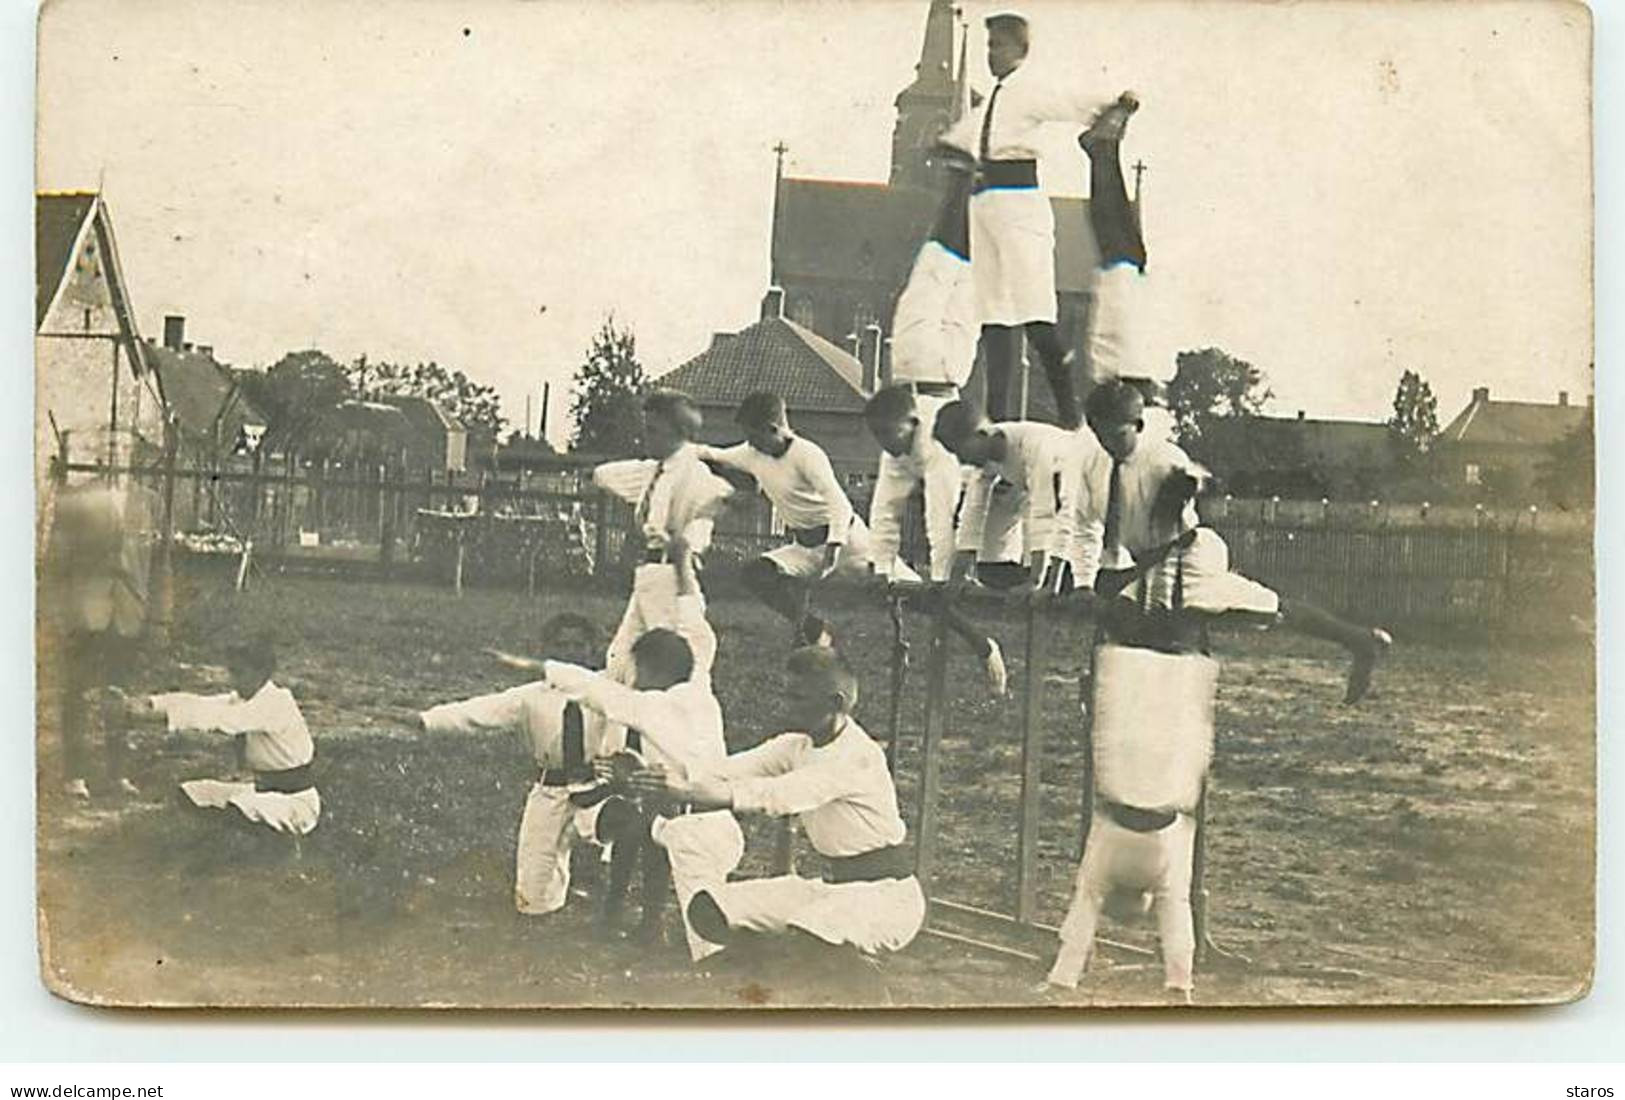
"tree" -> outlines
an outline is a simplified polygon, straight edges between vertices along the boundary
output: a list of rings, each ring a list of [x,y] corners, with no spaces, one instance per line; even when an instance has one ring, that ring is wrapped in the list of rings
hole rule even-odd
[[[1595,478],[1595,442],[1594,421],[1588,416],[1584,421],[1549,447],[1537,470],[1535,484],[1548,499],[1565,509],[1591,507],[1594,500]]]
[[[371,400],[384,396],[417,396],[433,401],[470,430],[487,429],[492,440],[497,437],[506,423],[500,412],[500,400],[494,387],[474,382],[459,370],[449,370],[434,361],[409,366],[387,362],[370,362],[364,354],[347,367],[356,394]]]
[[[266,372],[245,372],[241,377],[241,384],[248,399],[265,414],[268,422],[263,448],[267,452],[297,453],[311,443],[323,416],[335,406],[353,395],[351,380],[345,368],[325,353],[315,348],[286,354]]]
[[[1393,411],[1387,423],[1402,465],[1414,469],[1422,464],[1439,433],[1437,414],[1437,402],[1429,384],[1417,372],[1406,370],[1399,381],[1393,401]]]
[[[1176,357],[1176,373],[1167,390],[1167,397],[1182,444],[1188,447],[1200,440],[1204,430],[1215,418],[1259,416],[1273,395],[1261,370],[1216,348],[1180,352]]]
[[[629,329],[618,327],[614,317],[609,315],[593,338],[585,361],[575,373],[571,413],[573,424],[571,450],[591,454],[614,454],[629,451],[636,445],[640,432],[640,398],[650,385],[637,358],[635,336]]]

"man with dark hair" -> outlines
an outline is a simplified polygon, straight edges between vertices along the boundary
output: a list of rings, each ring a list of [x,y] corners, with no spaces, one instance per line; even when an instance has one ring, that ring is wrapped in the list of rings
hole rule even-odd
[[[903,522],[913,493],[919,489],[923,496],[931,582],[942,587],[953,577],[955,516],[962,485],[959,463],[933,436],[933,424],[942,399],[919,394],[909,384],[882,388],[866,403],[865,421],[882,451],[870,512],[872,539],[871,559],[878,574],[896,580],[913,579],[896,573]],[[993,695],[1002,697],[1007,691],[1008,678],[1002,651],[996,640],[974,626],[947,601],[948,626],[980,659]]]
[[[913,862],[884,751],[851,717],[857,701],[857,680],[845,662],[829,647],[807,647],[794,651],[787,660],[786,719],[791,730],[702,772],[649,769],[635,775],[634,782],[649,793],[665,793],[696,806],[798,818],[807,839],[825,862],[826,878],[814,879],[792,875],[710,884],[688,900],[689,925],[708,942],[744,952],[777,968],[786,981],[818,979],[850,982],[867,972],[861,963],[879,953],[902,950],[916,937],[925,919],[925,899],[913,872]]]
[[[322,807],[312,772],[315,745],[293,693],[271,681],[277,665],[273,642],[264,635],[236,641],[227,648],[226,658],[232,691],[215,695],[174,692],[124,702],[130,721],[166,724],[171,733],[195,732],[224,734],[237,738],[237,759],[253,774],[251,780],[196,779],[181,783],[181,793],[191,806],[209,810],[235,810],[246,820],[285,834],[305,835],[317,827]]]
[[[643,871],[643,913],[639,937],[651,943],[661,936],[668,894],[673,886],[685,914],[685,928],[692,957],[697,961],[718,948],[698,936],[686,920],[687,900],[709,884],[724,881],[743,856],[744,841],[735,818],[725,810],[694,805],[685,799],[640,796],[625,785],[633,769],[645,763],[675,774],[701,774],[718,767],[726,756],[722,712],[710,683],[717,639],[706,620],[694,570],[695,556],[679,537],[668,544],[679,574],[673,627],[647,630],[630,647],[635,673],[630,687],[605,674],[564,662],[545,661],[543,673],[549,686],[626,729],[625,749],[600,762],[615,794],[605,800],[598,821],[599,837],[613,844],[605,918],[611,928],[619,923],[625,891],[639,861]]]
[[[1261,626],[1277,625],[1343,646],[1352,658],[1344,702],[1353,705],[1368,692],[1375,666],[1393,642],[1386,630],[1350,623],[1304,601],[1284,599],[1265,586],[1230,570],[1228,547],[1216,531],[1201,525],[1194,500],[1211,475],[1172,442],[1146,432],[1143,399],[1135,385],[1116,379],[1091,391],[1086,406],[1090,427],[1102,447],[1085,462],[1082,473],[1082,538],[1097,542],[1099,549],[1079,556],[1098,565],[1098,575],[1079,576],[1079,583],[1104,597],[1121,597],[1106,608],[1106,622],[1120,632],[1134,629],[1170,610],[1233,618]],[[1124,614],[1132,607],[1152,616]]]
[[[749,475],[773,506],[791,541],[762,555],[745,567],[745,579],[755,594],[794,626],[797,644],[832,644],[829,623],[805,607],[811,584],[835,574],[851,578],[869,576],[873,564],[869,528],[855,513],[826,453],[818,444],[793,432],[783,400],[772,392],[750,394],[741,405],[736,419],[746,436],[745,442],[726,448],[699,448],[703,458]],[[880,572],[898,579],[920,579],[904,563],[893,561]]]
[[[1079,477],[1088,451],[1098,446],[1093,440],[1050,424],[1028,421],[992,422],[975,402],[961,400],[941,410],[933,430],[939,441],[963,463],[977,470],[967,490],[959,518],[957,575],[1004,588],[1026,583],[1037,590],[1062,595],[1070,586],[1070,578],[1082,570],[1073,530],[1078,508]]]
[[[1026,69],[1031,37],[1027,18],[1008,10],[986,18],[988,67],[997,82],[977,111],[967,112],[942,141],[977,157],[977,175],[969,208],[972,269],[987,372],[987,406],[995,421],[1007,418],[1011,382],[1023,334],[1040,359],[1056,399],[1061,426],[1071,429],[1082,423],[1071,362],[1057,332],[1053,210],[1040,184],[1037,164],[1043,126],[1052,122],[1089,126],[1109,104],[1122,98],[1101,88],[1063,87],[1047,83]]]
[[[519,913],[542,916],[561,909],[568,900],[571,877],[571,850],[576,837],[595,839],[600,807],[578,808],[568,797],[593,778],[587,761],[598,754],[599,745],[588,745],[582,707],[540,679],[495,693],[431,707],[416,717],[418,728],[431,733],[519,733],[538,769],[520,819],[516,852],[514,898]],[[602,645],[597,627],[580,615],[560,614],[542,626],[543,650],[561,659],[586,664],[595,661]],[[512,668],[540,672],[541,663],[491,649],[492,654]]]
[[[593,469],[593,483],[635,507],[634,518],[641,543],[629,602],[606,653],[605,674],[626,685],[632,681],[631,647],[648,629],[677,625],[678,571],[672,546],[678,543],[697,556],[709,547],[714,518],[733,489],[708,469],[693,441],[703,424],[699,411],[687,394],[663,389],[645,397],[645,448],[651,458],[608,462]],[[613,726],[594,737],[610,752],[620,744],[625,731]],[[696,583],[695,598],[704,604]]]
[[[1090,383],[1096,386],[1119,378],[1135,387],[1146,403],[1145,416],[1150,434],[1172,439],[1175,427],[1172,414],[1166,406],[1166,388],[1175,373],[1174,357],[1157,353],[1148,345],[1144,313],[1147,254],[1140,218],[1129,198],[1121,162],[1121,145],[1129,121],[1140,105],[1130,96],[1108,107],[1077,140],[1089,162],[1090,193],[1087,211],[1099,258],[1092,275],[1086,342]]]

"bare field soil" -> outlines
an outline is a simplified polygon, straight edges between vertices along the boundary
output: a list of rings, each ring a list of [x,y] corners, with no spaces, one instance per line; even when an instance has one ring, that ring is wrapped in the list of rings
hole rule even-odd
[[[641,948],[596,937],[585,897],[550,918],[521,918],[511,907],[513,836],[531,770],[517,739],[409,735],[396,714],[515,683],[478,652],[487,645],[536,651],[540,624],[561,610],[581,611],[612,630],[621,601],[577,589],[524,594],[272,577],[236,597],[215,579],[181,576],[174,660],[211,664],[237,623],[265,624],[282,639],[282,681],[294,689],[316,736],[324,822],[299,848],[199,820],[174,808],[175,782],[229,768],[229,744],[144,732],[133,740],[134,777],[144,795],[119,806],[70,807],[41,785],[39,890],[49,979],[66,995],[103,1004],[437,1006],[777,1006],[788,995],[695,973],[678,947]],[[1198,974],[1197,1003],[1278,1005],[1562,1001],[1589,988],[1594,924],[1594,668],[1590,640],[1432,639],[1402,634],[1371,698],[1359,708],[1341,707],[1342,657],[1324,645],[1275,634],[1220,634],[1219,743],[1210,801],[1209,910],[1214,936],[1253,965]],[[950,669],[936,894],[1006,910],[1015,889],[1021,700],[988,700],[976,662],[956,649]],[[1159,1004],[1160,973],[1107,954],[1077,995],[1058,1000],[1034,992],[1040,966],[924,936],[883,968],[894,1006]],[[1039,839],[1041,920],[1058,924],[1071,883],[1081,821],[1078,686],[1085,629],[1057,624],[1044,679],[1044,826]],[[788,628],[750,601],[718,592],[710,610],[722,644],[715,677],[735,749],[775,732],[774,699]],[[863,676],[862,722],[885,736],[891,626],[882,609],[839,594],[830,600],[842,647]],[[924,702],[925,621],[909,620],[915,658],[904,700],[900,791],[911,814]],[[768,822],[747,822],[746,875],[766,872],[774,834]],[[187,686],[199,673],[166,659],[149,661],[141,687]],[[1013,610],[994,623],[1020,685],[1021,628]],[[54,710],[41,705],[42,767],[54,775]],[[1150,923],[1102,929],[1115,939],[1153,946]],[[50,660],[42,666],[41,699],[50,699]]]

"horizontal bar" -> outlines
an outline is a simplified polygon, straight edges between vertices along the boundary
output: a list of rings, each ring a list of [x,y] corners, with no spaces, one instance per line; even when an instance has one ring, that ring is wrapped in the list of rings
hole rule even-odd
[[[1059,938],[1059,928],[1038,922],[1023,923],[1008,915],[965,904],[933,897],[929,902],[929,915],[946,917],[950,924],[956,918],[987,935],[1019,936],[1031,943],[1042,942],[1047,949],[1050,940]],[[1153,950],[1096,936],[1096,945],[1139,957],[1156,957]]]
[[[1020,959],[1034,963],[1042,963],[1043,959],[1035,954],[1007,946],[953,933],[937,928],[927,927],[923,931],[928,935],[950,942]]]

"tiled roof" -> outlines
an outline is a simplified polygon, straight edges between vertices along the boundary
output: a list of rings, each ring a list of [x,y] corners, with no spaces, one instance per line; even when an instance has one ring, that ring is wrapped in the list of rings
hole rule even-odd
[[[95,206],[97,195],[91,191],[53,194],[37,194],[36,199],[36,331],[43,322],[48,309],[66,275],[81,228]]]
[[[464,430],[464,425],[433,400],[418,395],[380,395],[377,401],[399,408],[416,431],[435,430],[448,433]]]
[[[716,334],[710,348],[657,379],[661,386],[682,390],[703,405],[735,405],[752,392],[765,391],[780,394],[791,411],[860,412],[865,404],[861,364],[848,353],[809,330],[784,318],[766,318],[735,334]]]
[[[1585,422],[1592,412],[1587,406],[1493,400],[1477,397],[1441,432],[1440,443],[1489,444],[1547,446],[1562,439]]]
[[[213,438],[217,420],[221,421],[221,438],[229,444],[244,423],[264,425],[267,421],[239,390],[231,371],[205,352],[180,350],[149,344],[146,348],[146,359],[158,374],[166,403],[186,432]]]
[[[808,277],[852,281],[873,281],[900,288],[938,209],[940,196],[929,191],[873,183],[809,179],[784,179],[778,192],[773,245],[774,277],[782,283]],[[1087,222],[1087,201],[1079,198],[1051,198],[1056,227],[1057,289],[1063,293],[1086,293],[1095,259],[1093,236]]]
[[[1389,464],[1394,460],[1389,426],[1382,422],[1258,416],[1254,417],[1221,417],[1210,421],[1202,434],[1213,444],[1222,446],[1230,436],[1250,437],[1267,452],[1273,446],[1282,447],[1285,454],[1300,454],[1303,459],[1338,469],[1355,469]]]

